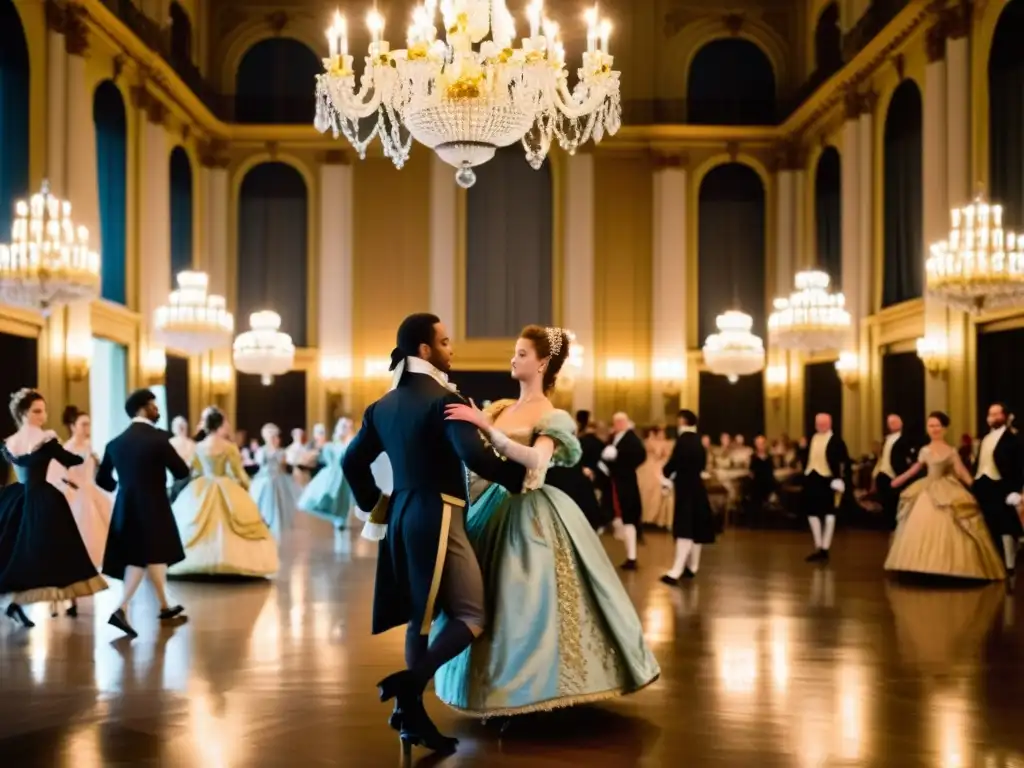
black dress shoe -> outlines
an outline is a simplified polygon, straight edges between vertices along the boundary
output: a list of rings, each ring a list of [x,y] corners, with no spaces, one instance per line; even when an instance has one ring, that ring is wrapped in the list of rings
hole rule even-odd
[[[628,559],[620,565],[621,570],[633,571],[637,570],[637,561],[634,559]]]
[[[404,730],[406,721],[404,716],[404,712],[397,702],[396,703],[388,721],[389,726],[394,730],[400,733]],[[456,745],[460,742],[458,738],[441,735],[444,738],[448,739]]]
[[[66,612],[66,616],[73,618],[77,618],[78,615],[77,604],[73,602],[67,609]]]
[[[828,560],[828,551],[823,549],[817,549],[815,552],[805,558],[805,562],[819,562]]]
[[[184,612],[183,606],[179,605],[173,607],[161,610],[158,617],[162,621],[169,620],[175,618]]]
[[[134,639],[139,635],[129,623],[123,610],[120,608],[111,614],[108,620],[108,624],[118,629],[129,637]]]
[[[26,628],[31,628],[35,626],[34,622],[31,621],[24,612],[20,605],[16,603],[10,603],[6,610],[6,616],[17,624],[20,624]]]
[[[420,700],[416,700],[407,707],[403,707],[400,717],[401,721],[400,738],[404,748],[408,752],[414,746],[420,746],[437,753],[447,755],[455,753],[458,744],[458,740],[440,733],[426,712]]]
[[[697,573],[686,567],[683,573],[683,577],[687,579],[692,579],[696,578]]]
[[[665,584],[671,586],[678,586],[680,582],[678,578],[665,574],[660,577],[660,581]]]

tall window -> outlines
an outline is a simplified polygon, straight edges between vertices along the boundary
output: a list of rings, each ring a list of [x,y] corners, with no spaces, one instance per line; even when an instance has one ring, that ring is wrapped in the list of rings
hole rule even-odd
[[[191,268],[193,261],[193,182],[191,166],[187,152],[180,145],[172,151],[170,158],[170,227],[171,285],[175,285],[175,276],[180,272]]]
[[[883,306],[889,306],[922,296],[924,279],[922,152],[922,104],[920,91],[914,81],[906,80],[895,90],[888,109],[884,131],[884,275]]]
[[[112,81],[105,80],[97,88],[94,95],[93,112],[96,134],[96,157],[98,172],[101,266],[101,297],[120,304],[125,304],[126,298],[127,138],[127,123],[124,103],[120,90]]]
[[[1002,10],[994,33],[988,66],[989,92],[989,162],[991,198],[1004,206],[1006,220],[1009,226],[1019,231],[1024,225],[1024,142],[1020,139],[1024,133],[1024,46],[1021,42],[1024,31],[1024,1],[1012,0]]]
[[[695,55],[689,68],[687,88],[687,123],[708,125],[744,125],[773,124],[777,121],[775,73],[768,57],[754,42],[740,38],[722,38],[707,43]]]
[[[9,241],[14,200],[27,195],[29,182],[29,62],[27,45],[19,14],[10,0],[0,0],[0,149],[0,242]]]
[[[835,147],[830,146],[823,151],[818,160],[815,176],[815,213],[817,260],[817,266],[829,274],[833,286],[841,289],[842,273],[841,225],[841,166],[839,152]]]
[[[92,440],[94,451],[101,456],[107,443],[125,429],[130,421],[124,409],[124,405],[127,398],[127,349],[122,345],[104,338],[93,338],[93,356],[89,374],[90,396],[89,406],[92,422]]]
[[[235,120],[241,123],[312,123],[315,111],[315,76],[323,71],[321,60],[308,46],[294,39],[279,37],[260,41],[247,51],[241,61],[236,75]]]

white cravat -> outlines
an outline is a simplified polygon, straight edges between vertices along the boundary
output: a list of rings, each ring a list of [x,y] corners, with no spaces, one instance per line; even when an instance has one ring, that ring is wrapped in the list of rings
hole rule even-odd
[[[391,389],[396,388],[403,372],[406,371],[429,376],[446,388],[456,392],[456,387],[448,381],[448,376],[427,361],[417,357],[406,357],[405,360],[396,367],[393,373]]]
[[[805,470],[805,476],[815,472],[822,477],[832,477],[832,473],[827,460],[827,444],[834,434],[830,431],[826,433],[817,433],[813,436],[809,447],[808,462],[807,466]]]
[[[131,423],[140,423],[152,427],[154,426],[152,422],[148,419],[144,417],[136,417],[132,418]]]
[[[891,455],[894,444],[901,436],[901,432],[895,432],[887,436],[884,443],[881,456],[874,469],[872,475],[876,477],[880,474],[884,474],[891,478],[896,478],[896,473],[891,463]]]
[[[979,453],[978,464],[976,475],[976,479],[983,477],[987,477],[994,481],[999,481],[1002,479],[995,462],[994,457],[994,451],[996,446],[1006,430],[1005,425],[997,429],[992,430],[983,438]]]

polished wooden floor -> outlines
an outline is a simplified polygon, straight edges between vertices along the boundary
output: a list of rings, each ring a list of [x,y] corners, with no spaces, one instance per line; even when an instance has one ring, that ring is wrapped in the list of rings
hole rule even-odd
[[[884,534],[842,532],[829,567],[805,565],[809,537],[793,532],[731,532],[706,553],[699,579],[675,589],[656,581],[672,545],[666,536],[650,535],[641,552],[641,571],[624,575],[663,671],[660,683],[634,697],[564,713],[513,721],[505,731],[456,716],[430,697],[429,706],[440,726],[463,740],[458,755],[442,761],[451,766],[626,766],[914,766],[1006,768],[1024,766],[1024,605],[1001,584],[975,589],[895,585],[883,579]],[[0,629],[0,766],[79,768],[152,765],[215,768],[242,766],[389,766],[403,763],[397,740],[385,723],[387,708],[375,700],[374,682],[401,664],[402,632],[372,639],[368,624],[376,548],[348,532],[335,534],[327,523],[301,516],[283,548],[281,576],[265,583],[174,583],[175,597],[187,607],[190,621],[176,628],[158,628],[152,595],[144,593],[132,613],[141,637],[130,644],[104,623],[121,586],[83,604],[81,617],[50,619],[45,605],[33,607],[34,630]],[[436,760],[416,751],[412,763],[429,766]],[[614,541],[608,541],[614,560],[621,558]]]

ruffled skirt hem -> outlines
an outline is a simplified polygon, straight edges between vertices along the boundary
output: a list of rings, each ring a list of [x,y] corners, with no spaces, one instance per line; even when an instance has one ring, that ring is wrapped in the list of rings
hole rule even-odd
[[[105,579],[99,574],[86,580],[77,582],[64,587],[41,587],[14,593],[10,596],[11,602],[23,605],[46,602],[55,602],[87,597],[107,589],[108,585]]]

